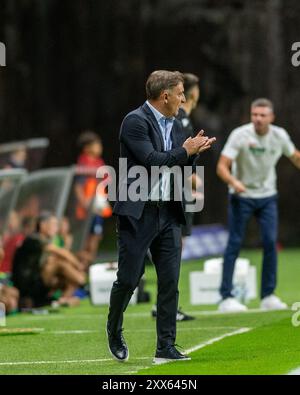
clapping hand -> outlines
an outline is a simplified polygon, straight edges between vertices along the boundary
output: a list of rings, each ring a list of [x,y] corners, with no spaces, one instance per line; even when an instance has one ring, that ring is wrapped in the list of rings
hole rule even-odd
[[[210,138],[206,136],[204,136],[204,131],[202,130],[193,138],[189,137],[184,143],[183,146],[186,150],[189,156],[191,155],[198,154],[210,148],[212,144],[216,141],[216,137]]]

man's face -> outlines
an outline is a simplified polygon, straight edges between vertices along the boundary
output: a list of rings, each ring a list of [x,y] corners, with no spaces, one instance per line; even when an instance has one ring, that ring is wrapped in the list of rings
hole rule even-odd
[[[49,238],[53,238],[57,234],[58,230],[58,221],[56,217],[54,216],[53,216],[49,218],[41,224],[41,230],[44,235]]]
[[[166,116],[171,117],[177,116],[178,114],[179,109],[184,102],[186,101],[184,93],[184,88],[182,83],[180,82],[178,85],[164,93],[165,97],[164,99],[165,101]]]
[[[274,114],[272,110],[268,107],[256,106],[258,107],[252,107],[251,112],[251,120],[254,125],[255,129],[257,133],[262,135],[267,133],[268,131],[269,125],[273,122],[274,118]]]
[[[87,146],[86,152],[90,155],[96,158],[102,156],[103,151],[103,147],[101,142],[100,141],[96,141],[91,143]]]

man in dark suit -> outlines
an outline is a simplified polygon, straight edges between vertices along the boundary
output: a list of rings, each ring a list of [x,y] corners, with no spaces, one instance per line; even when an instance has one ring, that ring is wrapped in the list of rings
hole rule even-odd
[[[175,119],[181,105],[185,100],[182,73],[160,70],[152,73],[146,83],[147,100],[145,104],[128,114],[123,121],[120,132],[120,157],[127,160],[128,171],[125,178],[119,180],[119,197],[113,210],[117,217],[117,222],[119,257],[117,279],[114,283],[111,291],[107,330],[109,348],[113,357],[119,361],[126,361],[130,355],[122,333],[123,314],[137,285],[144,272],[144,262],[148,249],[150,249],[158,280],[157,315],[157,347],[154,362],[161,363],[170,360],[179,360],[190,359],[175,348],[177,306],[178,302],[178,283],[181,253],[181,230],[180,225],[185,223],[185,216],[182,202],[172,199],[172,192],[176,186],[162,176],[161,182],[152,185],[150,173],[154,166],[165,166],[169,168],[188,165],[194,163],[195,155],[209,148],[215,139],[203,136],[203,131],[193,138],[185,139],[181,123]],[[146,181],[150,191],[146,198],[137,200],[130,197],[130,187],[137,178],[128,176],[134,166],[143,166],[148,172]],[[119,198],[124,191],[129,195],[127,199]]]
[[[195,129],[190,116],[192,112],[196,107],[198,103],[200,95],[199,79],[196,75],[189,73],[183,73],[184,81],[184,92],[186,100],[181,106],[177,115],[176,118],[181,122],[186,139],[194,136]],[[194,212],[185,212],[186,225],[182,225],[182,246],[184,246],[185,238],[191,235],[194,216]],[[193,193],[196,193],[197,189],[202,183],[201,178],[194,172],[188,179],[191,194],[188,199],[191,200]],[[178,322],[194,320],[196,318],[187,314],[182,310],[178,308],[176,319]],[[152,307],[151,314],[155,319],[157,315],[157,307],[156,304]],[[201,197],[200,193],[197,191],[197,198]]]

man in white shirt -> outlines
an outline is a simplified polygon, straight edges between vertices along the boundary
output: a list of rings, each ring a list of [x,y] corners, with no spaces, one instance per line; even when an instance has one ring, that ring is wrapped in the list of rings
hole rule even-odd
[[[277,264],[277,253],[276,249],[278,221],[277,204],[276,171],[275,166],[282,155],[287,156],[296,167],[300,169],[300,151],[296,149],[288,134],[284,129],[272,124],[275,119],[273,105],[270,100],[261,98],[254,101],[251,106],[251,123],[242,126],[232,131],[221,154],[217,167],[217,174],[229,187],[229,238],[224,257],[222,283],[220,289],[222,300],[219,306],[219,311],[244,311],[248,308],[234,298],[232,292],[232,281],[235,263],[240,251],[247,223],[252,216],[256,217],[259,225],[263,244],[263,262],[261,296],[261,309],[283,309],[288,307],[274,293],[276,286]]]

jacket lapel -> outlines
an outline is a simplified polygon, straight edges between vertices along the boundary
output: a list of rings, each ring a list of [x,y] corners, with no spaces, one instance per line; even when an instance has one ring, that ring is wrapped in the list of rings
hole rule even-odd
[[[142,107],[143,111],[147,114],[147,116],[151,123],[155,131],[160,142],[160,150],[163,151],[164,144],[162,134],[157,121],[153,113],[149,107],[145,102]]]
[[[173,126],[171,132],[172,148],[175,148],[182,145],[179,138],[180,137],[179,133],[180,133],[177,126],[175,121],[174,120]]]

